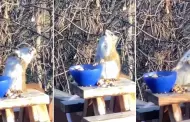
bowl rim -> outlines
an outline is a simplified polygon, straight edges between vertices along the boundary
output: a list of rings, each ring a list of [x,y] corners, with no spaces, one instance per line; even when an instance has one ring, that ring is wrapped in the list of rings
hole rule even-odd
[[[88,65],[89,66],[93,66],[93,64],[77,64],[79,65],[74,65],[70,67],[69,66],[69,71],[76,71],[80,72],[87,71],[87,70],[80,70],[72,69],[73,67],[80,66]],[[89,71],[93,71],[101,69],[99,68],[96,68],[92,69],[88,70]],[[96,65],[96,66],[100,66],[103,67],[101,66],[103,65],[100,64]],[[95,66],[94,66],[94,67],[95,67]]]
[[[147,74],[161,72],[169,72],[176,75],[178,73],[175,71],[163,70],[161,71],[156,71],[148,72],[143,74],[143,78],[148,78],[144,76],[147,76]],[[157,77],[150,77],[154,79],[159,78]],[[167,75],[163,77],[168,77],[172,75]]]
[[[4,80],[0,80],[0,82],[4,82],[7,81],[12,82],[11,79],[11,77],[3,75],[0,75],[0,79],[2,77],[6,78]]]

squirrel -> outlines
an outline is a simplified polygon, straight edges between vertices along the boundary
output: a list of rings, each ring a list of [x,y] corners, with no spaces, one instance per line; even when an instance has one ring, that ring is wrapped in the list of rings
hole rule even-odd
[[[176,71],[177,75],[176,81],[175,84],[185,87],[186,86],[190,86],[190,80],[189,82],[190,76],[190,48],[188,51],[184,53],[182,57],[180,59],[176,66],[172,69],[172,71]],[[168,121],[169,120],[169,116],[168,114],[164,114],[164,118],[163,116],[164,121]],[[190,111],[189,110],[189,106],[186,106],[186,103],[185,106],[186,110]],[[164,113],[168,112],[168,108],[165,108],[164,111]]]
[[[126,75],[121,72],[121,68],[120,57],[116,49],[116,44],[119,38],[114,33],[109,30],[105,30],[105,35],[100,38],[99,41],[96,52],[95,57],[95,64],[97,64],[101,63],[103,65],[103,69],[101,77],[104,79],[115,80],[122,78],[126,78],[129,79],[130,77]]]
[[[96,52],[95,57],[95,65],[100,64],[102,64],[103,68],[101,76],[101,79],[111,81],[116,81],[123,78],[128,79],[130,79],[130,77],[126,75],[121,72],[121,68],[120,57],[116,49],[116,44],[119,38],[119,37],[114,34],[114,33],[109,30],[105,30],[105,34],[101,37],[100,37]],[[136,95],[132,93],[128,95],[130,98],[130,104],[132,103],[133,105],[129,107],[134,107],[131,109],[135,109],[136,107]]]
[[[5,67],[5,69],[2,75],[9,76],[13,82],[6,94],[7,97],[14,98],[18,97],[20,92],[21,93],[24,92],[30,89],[34,89],[42,92],[45,93],[44,89],[43,89],[39,83],[30,83],[26,84],[26,70],[29,64],[35,57],[37,53],[36,49],[34,47],[30,46],[24,46],[24,47],[14,50],[12,54],[10,54],[6,60]],[[51,104],[47,105],[49,115],[51,120],[53,119],[53,112],[52,114],[53,108],[53,99],[50,99],[50,103]],[[27,108],[24,108],[24,116],[26,120],[24,121],[28,121],[27,118],[29,118],[28,112]]]
[[[27,46],[20,48],[13,51],[7,58],[5,64],[5,68],[3,74],[5,76],[9,76],[11,78],[12,82],[12,83],[5,96],[8,97],[12,98],[17,97],[23,92],[26,91],[26,70],[29,64],[35,56],[36,54],[36,48]]]
[[[190,85],[190,79],[189,81],[190,77],[190,50],[188,50],[188,51],[184,53],[184,54],[177,64],[176,67],[172,68],[174,69],[172,70],[177,72],[177,74],[176,84],[183,86]]]

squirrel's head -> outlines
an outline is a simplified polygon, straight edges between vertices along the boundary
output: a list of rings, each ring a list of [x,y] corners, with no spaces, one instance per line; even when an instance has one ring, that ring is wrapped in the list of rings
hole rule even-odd
[[[25,64],[29,64],[35,56],[37,52],[35,48],[33,47],[24,47],[14,50],[14,53],[18,55],[17,56],[23,60],[25,62],[27,63]]]
[[[112,45],[115,46],[118,40],[118,36],[116,36],[113,32],[109,30],[105,30],[105,35],[108,41],[111,41]]]
[[[118,41],[118,37],[112,32],[109,30],[105,30],[105,34],[99,39],[99,46],[101,50],[101,55],[103,55],[103,57],[108,56],[109,56],[113,49],[115,50],[117,41]]]

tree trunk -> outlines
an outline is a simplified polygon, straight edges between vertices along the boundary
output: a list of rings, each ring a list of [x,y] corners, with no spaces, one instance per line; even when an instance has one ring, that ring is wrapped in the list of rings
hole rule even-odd
[[[128,47],[128,55],[129,53],[128,58],[129,74],[129,75],[131,78],[132,79],[133,79],[134,69],[134,51],[133,44],[135,36],[133,35],[135,35],[134,26],[132,26],[130,28],[129,26],[128,33],[128,39],[127,41],[129,42]],[[129,14],[128,19],[128,20],[131,25],[133,24],[134,25],[135,21],[134,14],[135,16],[135,9],[136,11],[135,3],[132,1],[130,1],[130,5],[128,11],[128,16]]]

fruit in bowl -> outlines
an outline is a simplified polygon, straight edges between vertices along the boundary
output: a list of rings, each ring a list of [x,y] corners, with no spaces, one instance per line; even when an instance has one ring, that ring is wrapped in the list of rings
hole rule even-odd
[[[10,77],[6,76],[0,76],[0,98],[4,97],[4,96],[10,87],[12,83],[12,81]]]
[[[81,65],[71,66],[69,69],[69,71],[72,76],[76,82],[79,86],[96,86],[101,76],[102,70],[102,65],[98,64],[100,65],[95,65],[95,66],[91,64],[85,64]]]
[[[176,80],[177,73],[174,71],[157,71],[155,72],[145,73],[143,76],[143,78],[145,82],[150,89],[153,93],[167,93],[171,91],[175,84]]]

